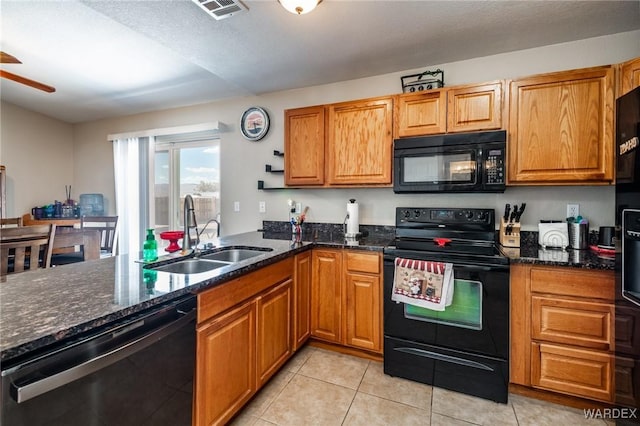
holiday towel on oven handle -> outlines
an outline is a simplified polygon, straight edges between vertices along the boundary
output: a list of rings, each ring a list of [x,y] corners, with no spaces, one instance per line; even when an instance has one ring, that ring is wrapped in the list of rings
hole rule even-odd
[[[393,301],[400,302],[438,311],[443,311],[452,303],[454,287],[453,265],[449,263],[415,260],[396,257],[393,287],[391,298]]]

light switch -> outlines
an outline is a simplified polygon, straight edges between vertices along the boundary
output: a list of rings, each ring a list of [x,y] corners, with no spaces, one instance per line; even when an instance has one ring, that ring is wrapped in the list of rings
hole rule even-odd
[[[234,201],[234,212],[239,212],[240,210],[240,202],[238,201]]]

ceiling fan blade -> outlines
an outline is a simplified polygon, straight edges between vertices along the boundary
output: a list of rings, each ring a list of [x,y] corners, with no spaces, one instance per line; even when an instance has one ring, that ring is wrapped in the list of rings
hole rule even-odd
[[[6,78],[13,81],[50,93],[57,91],[54,87],[50,86],[44,84],[12,73],[0,69],[0,77]]]
[[[0,63],[9,63],[18,64],[23,63],[15,57],[7,53],[0,51]]]

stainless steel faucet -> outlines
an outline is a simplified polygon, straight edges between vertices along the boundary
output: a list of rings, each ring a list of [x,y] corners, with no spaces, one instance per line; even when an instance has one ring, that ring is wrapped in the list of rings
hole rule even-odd
[[[209,219],[203,228],[199,233],[200,236],[205,230],[210,223],[215,222],[217,227],[216,230],[216,237],[219,238],[220,236],[220,224],[219,220],[215,219]]]
[[[187,194],[184,201],[183,216],[184,234],[182,244],[182,254],[185,255],[191,252],[196,252],[199,242],[199,234],[197,228],[194,203],[192,196]],[[196,239],[195,247],[191,247],[191,242],[190,229],[195,229]]]

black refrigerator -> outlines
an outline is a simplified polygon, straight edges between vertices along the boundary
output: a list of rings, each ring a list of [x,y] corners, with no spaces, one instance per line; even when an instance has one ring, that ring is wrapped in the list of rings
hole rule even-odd
[[[616,256],[616,313],[615,324],[616,348],[615,371],[616,405],[635,409],[640,406],[640,87],[617,99],[616,144],[616,234],[617,238],[616,245],[618,252]],[[631,418],[619,423],[640,423],[640,409]]]

